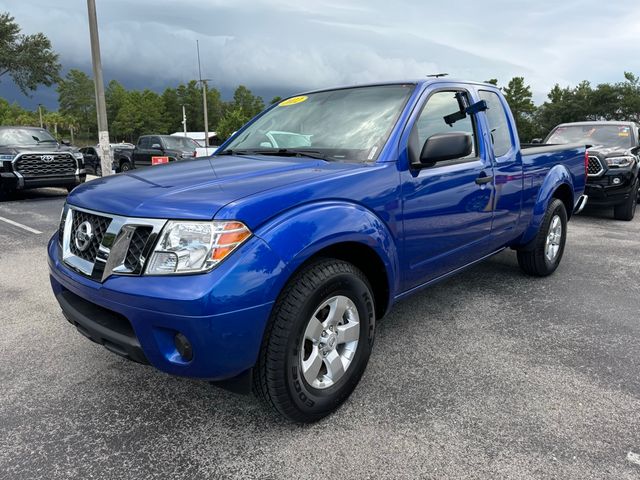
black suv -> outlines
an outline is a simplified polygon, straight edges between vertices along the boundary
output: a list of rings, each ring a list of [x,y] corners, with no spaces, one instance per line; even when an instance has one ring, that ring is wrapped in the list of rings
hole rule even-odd
[[[638,125],[632,122],[600,121],[602,122],[581,122],[562,124],[555,127],[546,139],[544,143],[553,144],[582,143],[591,146],[588,150],[588,172],[585,193],[588,197],[588,205],[599,206],[613,206],[615,219],[628,221],[633,219],[639,195],[640,134]]]
[[[44,128],[17,126],[0,126],[0,193],[5,193],[17,190],[40,187],[63,187],[70,191],[76,186],[84,182],[86,178],[82,153],[67,145],[60,144]]]
[[[195,157],[198,144],[193,140],[187,137],[166,135],[146,135],[139,138],[135,147],[133,150],[122,150],[114,152],[114,163],[117,167],[120,166],[120,170],[125,171],[127,170],[121,167],[128,162],[135,168],[139,168],[154,165],[158,159],[165,159],[169,162]]]

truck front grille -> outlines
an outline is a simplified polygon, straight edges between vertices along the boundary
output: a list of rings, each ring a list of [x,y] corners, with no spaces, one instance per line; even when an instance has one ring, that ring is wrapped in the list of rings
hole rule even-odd
[[[63,217],[58,229],[58,235],[63,261],[78,272],[101,282],[113,274],[138,275],[143,273],[146,257],[151,249],[166,220],[125,217],[83,210],[70,206],[65,206]]]
[[[125,259],[124,266],[132,272],[137,271],[142,265],[144,259],[143,254],[152,231],[152,227],[137,227],[132,235],[127,253]]]
[[[588,176],[597,176],[601,174],[604,170],[601,162],[599,158],[594,156],[588,156],[588,168],[587,170]]]
[[[52,176],[73,175],[76,171],[76,161],[70,153],[31,153],[20,155],[16,161],[14,167],[15,171],[19,173],[25,178],[47,176]]]
[[[95,262],[96,256],[105,234],[111,222],[112,218],[91,214],[83,211],[73,210],[70,244],[70,249],[73,254],[89,262]],[[88,233],[89,239],[82,242],[77,241],[78,231],[81,227]]]

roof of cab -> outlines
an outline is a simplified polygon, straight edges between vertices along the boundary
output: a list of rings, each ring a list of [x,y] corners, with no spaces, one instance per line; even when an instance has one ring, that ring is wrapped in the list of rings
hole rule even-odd
[[[445,77],[439,78],[427,78],[408,80],[403,80],[376,82],[359,84],[344,85],[318,89],[299,93],[291,96],[311,94],[335,90],[355,88],[398,85],[409,85],[424,86],[441,83],[444,84],[463,84],[476,86],[480,86],[492,89],[497,89],[497,87],[491,84],[485,82],[471,81]],[[290,96],[285,98],[290,98]]]

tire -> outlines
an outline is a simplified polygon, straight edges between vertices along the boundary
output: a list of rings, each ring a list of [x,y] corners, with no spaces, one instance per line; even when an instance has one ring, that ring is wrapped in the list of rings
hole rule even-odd
[[[99,177],[102,177],[102,169],[100,165],[97,165],[95,169],[95,175]]]
[[[634,218],[637,205],[638,197],[638,181],[636,181],[631,189],[631,193],[628,199],[624,203],[614,206],[614,218],[617,220],[626,221],[630,221]]]
[[[119,171],[122,172],[126,172],[131,170],[131,164],[130,162],[125,160],[120,163],[120,167]]]
[[[534,240],[526,247],[517,252],[518,263],[522,271],[529,275],[543,277],[552,274],[557,268],[562,258],[566,241],[567,231],[567,215],[566,208],[561,200],[553,198],[548,207],[540,228]],[[548,251],[546,247],[551,247]]]
[[[258,361],[254,371],[254,392],[279,414],[294,422],[307,423],[317,421],[337,409],[354,390],[366,368],[374,342],[375,322],[374,299],[368,281],[362,272],[349,263],[334,259],[323,259],[304,268],[290,280],[283,290],[273,309],[265,334]]]

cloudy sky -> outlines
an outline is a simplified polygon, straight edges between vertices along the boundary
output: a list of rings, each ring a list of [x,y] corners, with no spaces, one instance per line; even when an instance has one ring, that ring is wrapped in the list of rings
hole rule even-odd
[[[486,0],[480,5],[473,1],[369,0],[97,0],[102,56],[106,80],[116,79],[130,88],[150,88],[159,90],[197,77],[196,39],[200,41],[203,72],[228,97],[235,86],[242,83],[268,99],[274,95],[284,95],[312,88],[383,80],[414,78],[445,71],[458,78],[481,80],[496,77],[504,84],[514,75],[524,76],[532,86],[536,101],[542,102],[552,84],[572,85],[586,78],[594,83],[620,81],[625,70],[640,74],[640,0]],[[51,40],[65,69],[78,68],[92,72],[85,0],[0,0],[0,11],[10,11],[25,33],[44,32]],[[3,76],[0,86],[0,96],[31,106],[39,102],[55,107],[55,92],[43,88],[27,100]]]

